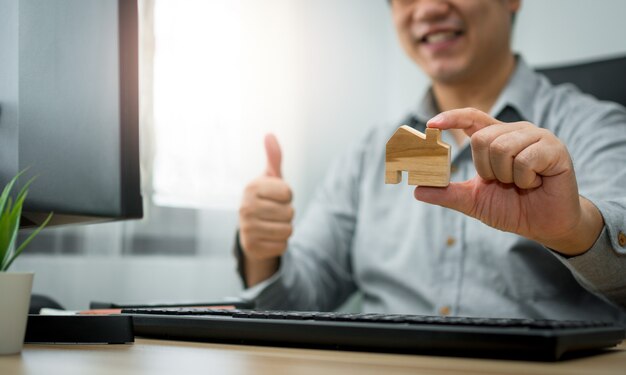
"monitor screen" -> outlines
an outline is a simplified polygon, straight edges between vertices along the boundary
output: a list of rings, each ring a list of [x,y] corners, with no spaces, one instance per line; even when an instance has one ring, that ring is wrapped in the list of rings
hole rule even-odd
[[[22,217],[22,226],[31,226],[42,222],[50,212],[55,212],[51,224],[61,224],[135,218],[142,217],[142,201],[140,191],[138,121],[138,28],[136,0],[63,0],[46,1],[34,0],[2,1],[0,20],[0,183],[4,185],[19,171],[29,168],[20,183],[25,183],[30,176],[38,176],[29,189]]]

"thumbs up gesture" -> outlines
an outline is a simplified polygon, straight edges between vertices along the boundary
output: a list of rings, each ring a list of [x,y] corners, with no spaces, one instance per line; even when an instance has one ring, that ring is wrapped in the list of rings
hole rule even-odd
[[[252,181],[246,186],[239,212],[239,223],[240,227],[239,240],[245,256],[245,266],[247,282],[251,286],[271,276],[278,269],[278,259],[287,250],[287,242],[292,233],[292,221],[294,214],[291,189],[282,178],[281,169],[281,161],[282,157],[280,147],[276,138],[273,134],[268,134],[265,138],[265,147],[267,159],[267,165],[264,173]]]

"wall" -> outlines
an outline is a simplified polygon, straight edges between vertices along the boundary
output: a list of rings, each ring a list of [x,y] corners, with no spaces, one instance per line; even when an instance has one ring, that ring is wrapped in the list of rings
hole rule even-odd
[[[622,0],[552,0],[548,1],[536,0],[524,0],[514,39],[514,46],[516,50],[521,51],[529,63],[541,66],[599,58],[605,56],[626,55],[626,23],[624,19],[626,12],[626,2]]]
[[[18,72],[18,52],[19,22],[18,3],[10,0],[0,0],[0,7],[0,55],[0,161],[0,184],[5,185],[18,171],[18,152],[17,148],[18,130]]]
[[[315,0],[268,0],[261,2],[244,0],[244,27],[252,31],[243,41],[244,59],[251,63],[244,67],[243,81],[248,94],[243,96],[243,122],[256,124],[246,132],[246,159],[251,177],[260,173],[264,168],[263,134],[269,130],[276,133],[283,149],[283,174],[294,190],[296,209],[300,214],[333,156],[361,130],[386,120],[385,107],[387,85],[386,67],[389,63],[387,52],[391,31],[388,6],[383,0]]]
[[[245,135],[251,147],[246,150],[251,178],[262,171],[264,161],[262,137],[265,131],[275,131],[284,144],[284,175],[294,188],[298,215],[302,211],[332,158],[363,129],[387,121],[396,121],[415,105],[428,81],[404,55],[396,42],[387,4],[385,0],[263,0],[243,0],[244,20],[259,32],[249,35],[245,57],[249,63],[244,74],[247,83],[260,91],[250,92],[244,103],[244,120],[258,122],[259,127]],[[194,257],[76,256],[59,256],[55,257],[25,256],[15,264],[15,270],[36,270],[34,291],[54,296],[69,308],[85,308],[89,300],[106,299],[122,301],[211,299],[234,294],[240,289],[229,252],[236,223],[236,211],[221,214],[201,213],[195,233],[199,236],[211,235],[205,246],[219,250],[202,252]],[[619,0],[526,0],[517,21],[514,45],[531,64],[549,64],[626,53],[626,24],[622,19],[626,11],[626,2]],[[106,237],[97,246],[106,247]]]

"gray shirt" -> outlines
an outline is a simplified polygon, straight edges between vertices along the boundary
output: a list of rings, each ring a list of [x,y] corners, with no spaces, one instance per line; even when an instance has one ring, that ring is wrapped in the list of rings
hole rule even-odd
[[[413,186],[406,185],[406,175],[399,185],[384,184],[385,144],[399,125],[377,127],[369,131],[334,163],[295,230],[277,273],[269,279],[244,292],[244,297],[255,299],[258,307],[266,309],[334,310],[356,290],[362,292],[362,309],[369,312],[428,314],[447,314],[469,316],[605,320],[624,324],[626,320],[626,250],[623,237],[626,230],[626,110],[617,104],[599,101],[577,91],[572,85],[552,86],[546,78],[530,69],[519,57],[516,70],[492,109],[491,115],[505,122],[525,120],[549,130],[565,143],[573,159],[580,193],[596,205],[604,217],[605,225],[601,235],[592,248],[582,255],[567,259],[537,243],[514,234],[500,231],[455,211],[417,201],[413,197]],[[444,131],[443,140],[452,146],[452,181],[464,181],[476,175],[468,141],[459,148],[451,135]],[[429,90],[415,112],[404,122],[423,132],[426,121],[439,111]]]

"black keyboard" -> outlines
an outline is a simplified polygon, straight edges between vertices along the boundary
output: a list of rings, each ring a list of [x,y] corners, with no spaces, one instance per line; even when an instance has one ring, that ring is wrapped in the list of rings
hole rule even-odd
[[[625,328],[612,323],[602,322],[517,319],[454,317],[387,314],[364,314],[286,311],[231,310],[199,308],[153,308],[149,309],[123,309],[122,314],[132,314],[136,336],[170,339],[247,344],[270,345],[392,352],[550,360],[558,360],[567,352],[587,352],[617,345],[625,338]]]

